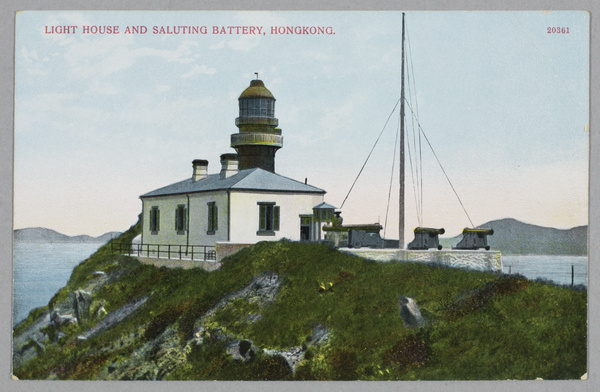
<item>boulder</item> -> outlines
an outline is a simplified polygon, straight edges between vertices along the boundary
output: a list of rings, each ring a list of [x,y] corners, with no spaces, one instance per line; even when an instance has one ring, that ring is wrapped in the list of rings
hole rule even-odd
[[[56,311],[56,310],[51,313],[50,318],[52,324],[57,328],[61,326],[66,324],[77,323],[78,321],[77,317],[76,317],[71,314],[61,314]]]
[[[421,326],[425,324],[425,320],[421,314],[420,310],[416,303],[412,298],[403,296],[399,296],[399,302],[400,314],[403,320],[405,328],[416,328]]]
[[[83,290],[78,290],[73,292],[69,295],[73,302],[73,309],[75,310],[75,314],[78,319],[81,323],[88,315],[89,309],[92,299],[92,297],[90,293]]]

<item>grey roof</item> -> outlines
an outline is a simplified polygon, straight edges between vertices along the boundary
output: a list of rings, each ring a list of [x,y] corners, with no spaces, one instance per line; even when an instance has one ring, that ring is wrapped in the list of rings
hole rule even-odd
[[[304,193],[326,193],[324,190],[259,168],[254,168],[241,171],[227,178],[222,179],[220,174],[214,174],[198,181],[193,181],[191,177],[187,179],[152,191],[140,196],[140,198],[149,197],[191,193],[206,192],[220,190],[227,190],[281,192]]]
[[[313,209],[336,209],[336,207],[325,202],[323,202],[319,204],[318,205],[313,207]]]

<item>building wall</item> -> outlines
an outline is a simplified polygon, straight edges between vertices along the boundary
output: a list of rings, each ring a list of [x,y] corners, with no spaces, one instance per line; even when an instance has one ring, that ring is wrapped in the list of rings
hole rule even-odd
[[[190,195],[190,218],[189,222],[190,238],[190,245],[207,245],[214,246],[216,241],[228,241],[228,218],[227,220],[228,198],[227,191],[215,191],[213,192],[199,193]],[[208,225],[208,202],[215,202],[217,207],[218,221],[217,230],[212,234],[207,233]]]
[[[228,204],[226,191],[206,192],[208,193],[189,194],[189,203],[187,195],[175,195],[142,199],[143,209],[143,217],[142,240],[144,244],[200,245],[208,245],[213,246],[216,241],[227,241],[228,235],[228,227],[227,212]],[[178,205],[185,205],[190,210],[186,212],[187,221],[185,231],[180,235],[175,229],[175,216]],[[213,234],[208,233],[208,202],[215,202],[217,207],[218,225]],[[150,212],[153,206],[158,206],[160,213],[160,219],[159,230],[155,235],[150,232]]]
[[[232,192],[230,201],[231,211],[230,224],[231,222],[230,242],[239,243],[255,243],[261,241],[268,241],[286,238],[296,241],[300,241],[300,214],[312,214],[312,208],[324,200],[324,194],[302,194],[247,192]],[[280,207],[280,229],[271,235],[259,235],[259,202],[273,202]]]
[[[175,229],[175,213],[178,205],[187,205],[187,199],[185,195],[181,196],[176,196],[155,198],[142,198],[143,212],[142,244],[163,244],[186,245],[187,232],[179,235]],[[153,206],[158,207],[159,213],[159,230],[153,235],[150,230],[150,212]]]
[[[199,245],[206,245],[213,246],[217,242],[229,242],[246,244],[287,238],[296,241],[300,241],[300,214],[312,214],[312,208],[323,201],[325,195],[319,194],[300,194],[255,192],[215,191],[188,195],[180,195],[166,196],[143,199],[143,217],[142,240],[144,244]],[[280,223],[279,230],[273,231],[272,235],[259,234],[259,202],[271,202],[278,206],[280,211]],[[185,205],[190,210],[187,214],[186,231],[181,235],[175,229],[175,216],[178,205]],[[216,202],[218,217],[218,226],[214,234],[208,233],[208,202]],[[160,213],[159,231],[155,234],[150,233],[150,212],[153,206],[158,206]],[[231,208],[231,214],[228,219],[228,208]]]

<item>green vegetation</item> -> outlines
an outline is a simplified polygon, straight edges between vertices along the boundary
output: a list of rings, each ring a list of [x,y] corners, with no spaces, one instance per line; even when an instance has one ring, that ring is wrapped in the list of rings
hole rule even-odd
[[[75,269],[67,286],[52,299],[50,307],[61,303],[71,291],[93,287],[94,271],[103,271],[111,278],[93,291],[91,314],[102,305],[108,314],[136,301],[147,299],[141,307],[120,322],[86,339],[76,339],[103,319],[92,317],[80,324],[60,329],[65,336],[59,339],[56,331],[37,356],[13,371],[21,379],[107,379],[336,380],[362,379],[369,380],[519,379],[574,379],[586,373],[587,293],[540,282],[528,281],[522,277],[470,271],[413,263],[379,263],[346,255],[324,245],[280,241],[259,243],[228,258],[218,271],[167,269],[144,265],[129,257],[112,255],[108,244]],[[274,300],[265,304],[252,298],[235,298],[230,295],[243,289],[256,277],[267,272],[276,273],[282,281]],[[427,322],[424,327],[417,329],[406,328],[400,315],[398,299],[400,295],[414,298]],[[301,348],[303,356],[293,371],[280,353],[294,347]],[[116,241],[131,241],[137,229],[133,227]],[[319,328],[328,332],[328,338],[317,342],[315,332]],[[235,343],[244,359],[232,357],[231,348]],[[29,326],[42,311],[36,310],[25,322]],[[203,339],[197,341],[200,324],[204,329]]]

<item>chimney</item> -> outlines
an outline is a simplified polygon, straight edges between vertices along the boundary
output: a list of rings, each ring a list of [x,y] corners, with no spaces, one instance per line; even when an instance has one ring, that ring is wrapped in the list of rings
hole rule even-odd
[[[207,177],[208,173],[208,160],[197,159],[192,162],[193,168],[193,173],[192,178],[193,182],[201,180]]]
[[[226,154],[222,154],[220,158],[222,167],[220,174],[220,178],[223,179],[230,177],[238,172],[238,158],[237,154],[231,153]]]

